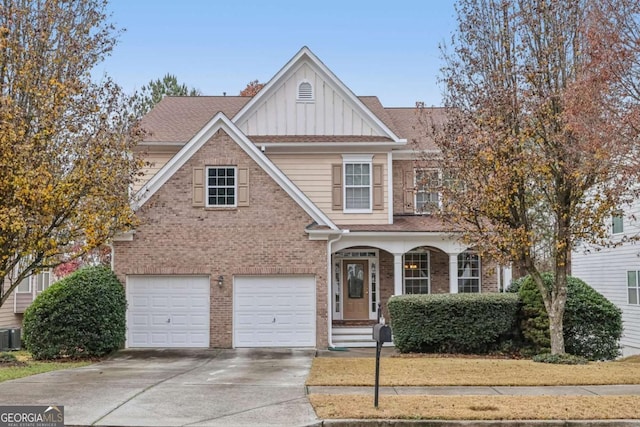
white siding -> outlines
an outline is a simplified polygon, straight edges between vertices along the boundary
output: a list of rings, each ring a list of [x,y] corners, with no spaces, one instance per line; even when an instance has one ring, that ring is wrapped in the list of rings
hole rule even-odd
[[[388,185],[387,187],[388,174],[386,163],[386,155],[374,155],[373,164],[383,164],[383,184],[384,210],[373,210],[372,213],[345,214],[342,210],[336,212],[332,208],[332,181],[331,168],[332,164],[343,164],[342,156],[337,154],[300,154],[292,155],[270,154],[269,158],[289,177],[296,186],[334,222],[342,225],[365,224],[387,224],[389,220],[388,214],[389,204]]]
[[[626,347],[632,347],[637,350],[626,349],[625,353],[634,352],[640,352],[640,305],[628,304],[627,287],[627,271],[634,270],[640,270],[640,245],[627,243],[619,247],[604,249],[597,251],[592,248],[589,253],[585,253],[584,248],[580,248],[572,254],[572,275],[583,280],[598,291],[615,304],[622,310],[624,331],[621,344]],[[640,231],[639,223],[629,218],[629,212],[640,218],[640,204],[636,204],[633,209],[628,210],[624,220],[624,234],[613,236],[613,240],[620,239],[625,235],[634,235]]]
[[[307,64],[303,63],[292,74],[290,78],[285,81],[275,90],[271,96],[258,105],[253,113],[237,125],[246,135],[353,135],[378,136],[382,135],[368,117],[364,116],[351,102],[346,100],[330,83],[325,80]],[[307,81],[313,85],[314,102],[297,102],[298,84],[303,81]]]

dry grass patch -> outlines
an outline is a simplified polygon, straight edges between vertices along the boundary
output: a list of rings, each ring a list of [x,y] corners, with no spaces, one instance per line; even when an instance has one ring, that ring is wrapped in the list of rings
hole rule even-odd
[[[384,395],[380,397],[378,409],[373,407],[373,396],[353,395],[324,395],[312,394],[309,398],[319,418],[324,419],[338,418],[343,419],[420,419],[493,420],[531,420],[640,419],[640,396],[394,396]]]
[[[8,363],[0,365],[0,382],[16,379],[33,375],[61,369],[67,369],[86,366],[92,363],[92,361],[79,361],[75,360],[61,361],[34,361],[29,353],[25,351],[18,351],[10,353],[17,359],[17,363]]]
[[[380,370],[380,386],[515,386],[640,384],[640,363],[596,362],[585,365],[561,365],[538,363],[527,360],[477,359],[455,358],[421,358],[417,357],[401,358],[382,358]],[[374,386],[375,358],[315,358],[306,385]]]

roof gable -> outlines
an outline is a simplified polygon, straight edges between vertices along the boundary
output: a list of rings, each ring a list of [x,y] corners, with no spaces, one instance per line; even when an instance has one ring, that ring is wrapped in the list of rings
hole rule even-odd
[[[265,86],[262,90],[237,113],[232,120],[245,135],[349,135],[383,137],[396,142],[405,142],[390,129],[381,118],[377,116],[336,77],[307,47],[303,47]],[[309,95],[307,83],[311,85],[311,94]]]
[[[218,113],[192,138],[182,148],[174,157],[139,190],[134,199],[133,210],[139,209],[207,142],[221,128],[297,203],[301,206],[310,217],[319,225],[325,225],[332,229],[337,230],[337,226],[303,193],[278,168],[222,113]]]

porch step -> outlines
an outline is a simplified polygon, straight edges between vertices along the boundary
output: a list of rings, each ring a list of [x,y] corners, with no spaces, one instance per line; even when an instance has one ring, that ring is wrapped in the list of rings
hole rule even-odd
[[[332,333],[332,342],[335,347],[353,347],[351,348],[360,347],[375,347],[376,343],[372,338],[372,327],[346,327],[334,326]],[[392,342],[384,345],[387,346],[393,346]]]

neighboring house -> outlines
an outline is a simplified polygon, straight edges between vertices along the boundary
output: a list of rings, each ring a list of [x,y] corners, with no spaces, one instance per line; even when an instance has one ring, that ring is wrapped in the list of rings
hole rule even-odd
[[[421,138],[415,108],[384,108],[376,96],[357,97],[305,46],[253,97],[165,97],[142,121],[149,134],[139,148],[151,164],[137,192],[136,206],[141,222],[135,231],[119,237],[114,243],[114,270],[127,288],[127,347],[312,347],[372,345],[371,326],[376,320],[378,303],[386,314],[386,303],[393,294],[422,293],[496,292],[508,277],[502,269],[482,258],[458,241],[455,231],[427,212],[440,195],[428,185],[440,176],[436,161],[432,168],[416,171],[411,141]],[[429,114],[441,119],[442,109],[432,109]],[[431,142],[429,151],[438,151]]]
[[[599,248],[583,245],[572,253],[572,264],[571,269],[572,275],[581,279],[598,291],[622,310],[623,334],[621,341],[623,355],[640,354],[640,246],[628,238],[632,236],[637,236],[640,231],[640,227],[636,219],[640,217],[640,200],[630,208],[620,215],[612,217],[610,226],[612,242],[622,243],[616,247],[608,248]]]
[[[0,308],[0,329],[7,328],[16,328],[21,327],[23,315],[26,309],[42,291],[49,287],[54,281],[54,274],[47,270],[26,278],[17,287],[9,298]],[[8,288],[8,284],[0,290],[2,293]]]

